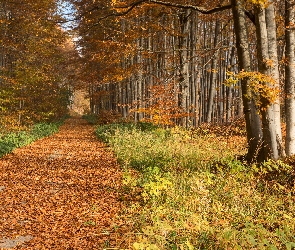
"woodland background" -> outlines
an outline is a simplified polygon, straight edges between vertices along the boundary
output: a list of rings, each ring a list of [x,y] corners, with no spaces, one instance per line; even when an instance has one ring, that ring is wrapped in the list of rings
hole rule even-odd
[[[80,80],[88,86],[91,113],[100,115],[106,112],[117,114],[125,118],[131,115],[135,121],[146,121],[165,126],[180,125],[186,127],[196,127],[202,124],[228,124],[244,116],[249,151],[246,158],[250,161],[263,161],[269,158],[278,159],[295,153],[294,124],[294,5],[292,1],[241,0],[221,1],[180,1],[140,0],[138,1],[124,1],[94,2],[73,1],[78,21],[76,27],[81,64]],[[282,120],[286,126],[286,133],[282,136]]]
[[[1,1],[1,39],[2,43],[1,104],[2,126],[19,126],[42,120],[51,120],[62,116],[66,111],[74,92],[83,90],[88,92],[90,107],[87,112],[98,115],[111,113],[124,118],[133,117],[133,121],[146,121],[165,126],[180,125],[186,127],[196,127],[202,124],[228,124],[244,117],[249,151],[246,158],[250,161],[262,161],[270,158],[275,160],[295,153],[295,131],[293,126],[295,117],[294,91],[294,3],[288,0],[284,1],[251,0],[247,1],[236,0],[226,1],[171,1],[149,0],[127,1],[42,1],[35,3],[28,1],[20,3],[8,1]],[[282,120],[286,126],[286,134],[282,135]]]
[[[106,239],[104,248],[129,249],[293,249],[295,245],[294,211],[295,97],[295,24],[294,2],[290,0],[206,0],[128,0],[124,1],[82,0],[57,1],[53,0],[26,0],[22,1],[0,0],[0,150],[1,156],[20,146],[57,131],[57,125],[49,126],[43,124],[59,121],[71,111],[73,115],[82,114],[89,121],[96,124],[96,136],[110,147],[120,164],[122,172],[122,187],[117,193],[123,205],[118,218],[120,223],[108,229],[108,234],[116,239],[116,246]],[[83,226],[95,227],[100,222],[93,209],[90,220],[84,222]],[[76,153],[67,164],[79,168],[82,161]],[[69,129],[75,126],[70,124],[64,128],[65,142]]]

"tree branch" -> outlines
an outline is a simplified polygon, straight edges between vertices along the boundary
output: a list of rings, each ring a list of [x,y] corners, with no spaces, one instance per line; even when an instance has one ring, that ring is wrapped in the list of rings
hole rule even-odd
[[[214,13],[223,11],[231,8],[233,6],[230,4],[226,5],[217,7],[212,9],[207,9],[199,6],[191,5],[187,5],[170,2],[167,2],[159,0],[142,0],[135,2],[128,6],[119,6],[114,8],[130,8],[133,6],[135,7],[139,5],[144,3],[149,4],[156,4],[165,6],[170,7],[185,9],[189,9],[197,11],[203,14],[212,14]]]
[[[197,11],[203,14],[211,14],[219,12],[226,10],[231,9],[232,5],[231,4],[217,7],[209,10],[202,7],[191,5],[186,5],[175,3],[170,2],[166,2],[159,0],[139,0],[129,5],[121,6],[114,7],[114,9],[126,9],[126,10],[118,12],[113,12],[102,17],[98,19],[96,23],[89,27],[85,32],[87,32],[94,27],[98,25],[101,21],[110,17],[115,17],[127,15],[129,13],[136,7],[143,4],[156,4],[169,7],[185,9],[189,9]]]
[[[231,8],[232,6],[231,4],[222,6],[219,6],[215,8],[211,9],[208,10],[208,9],[202,7],[191,5],[186,5],[174,3],[161,1],[162,0],[150,0],[147,2],[154,3],[162,5],[169,7],[173,7],[185,9],[189,9],[197,11],[203,14],[211,14],[223,11]]]
[[[252,12],[245,10],[245,12],[244,10],[245,14],[251,21],[255,26],[256,23],[255,16]]]

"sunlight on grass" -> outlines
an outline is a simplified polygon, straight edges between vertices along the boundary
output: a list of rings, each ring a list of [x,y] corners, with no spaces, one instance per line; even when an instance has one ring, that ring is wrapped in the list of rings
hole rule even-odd
[[[137,200],[132,202],[122,214],[134,232],[141,232],[134,235],[132,249],[291,249],[295,247],[294,202],[294,169],[282,162],[268,162],[260,166],[249,166],[235,159],[237,155],[245,153],[245,138],[237,136],[234,141],[229,138],[186,130],[180,128],[164,129],[142,124],[113,124],[98,127],[97,132],[98,137],[108,143],[117,156],[120,163],[125,170],[124,181],[126,192],[140,196]]]

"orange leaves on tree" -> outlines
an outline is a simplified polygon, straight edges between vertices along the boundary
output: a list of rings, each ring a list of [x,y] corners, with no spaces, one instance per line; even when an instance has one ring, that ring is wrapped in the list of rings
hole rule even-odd
[[[227,72],[229,78],[225,82],[226,85],[235,85],[238,81],[242,79],[246,79],[249,81],[248,88],[248,92],[247,97],[250,99],[254,99],[259,111],[264,111],[270,104],[274,103],[280,93],[280,89],[277,87],[274,79],[268,75],[263,74],[259,72],[251,72],[241,71],[236,74],[231,72]],[[271,66],[272,62],[268,62],[268,65]]]
[[[178,88],[172,83],[167,84],[161,84],[153,86],[149,88],[150,96],[147,101],[147,107],[141,107],[134,110],[134,112],[143,113],[147,116],[141,121],[151,122],[153,124],[165,126],[174,125],[178,118],[185,117],[189,116],[189,114],[181,109],[178,104],[177,98],[178,94]]]

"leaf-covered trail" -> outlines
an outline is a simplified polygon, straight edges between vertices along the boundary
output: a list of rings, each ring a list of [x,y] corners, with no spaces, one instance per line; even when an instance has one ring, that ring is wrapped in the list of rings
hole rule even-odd
[[[6,238],[15,239],[20,236],[32,239],[22,245],[19,249],[102,249],[108,246],[119,246],[121,241],[116,228],[120,228],[121,221],[116,217],[122,208],[120,200],[120,190],[122,179],[122,172],[112,154],[106,149],[104,144],[98,142],[94,134],[94,129],[83,120],[78,118],[71,118],[60,128],[60,132],[50,137],[42,139],[28,146],[14,151],[0,160],[0,249],[4,248],[2,240]]]

